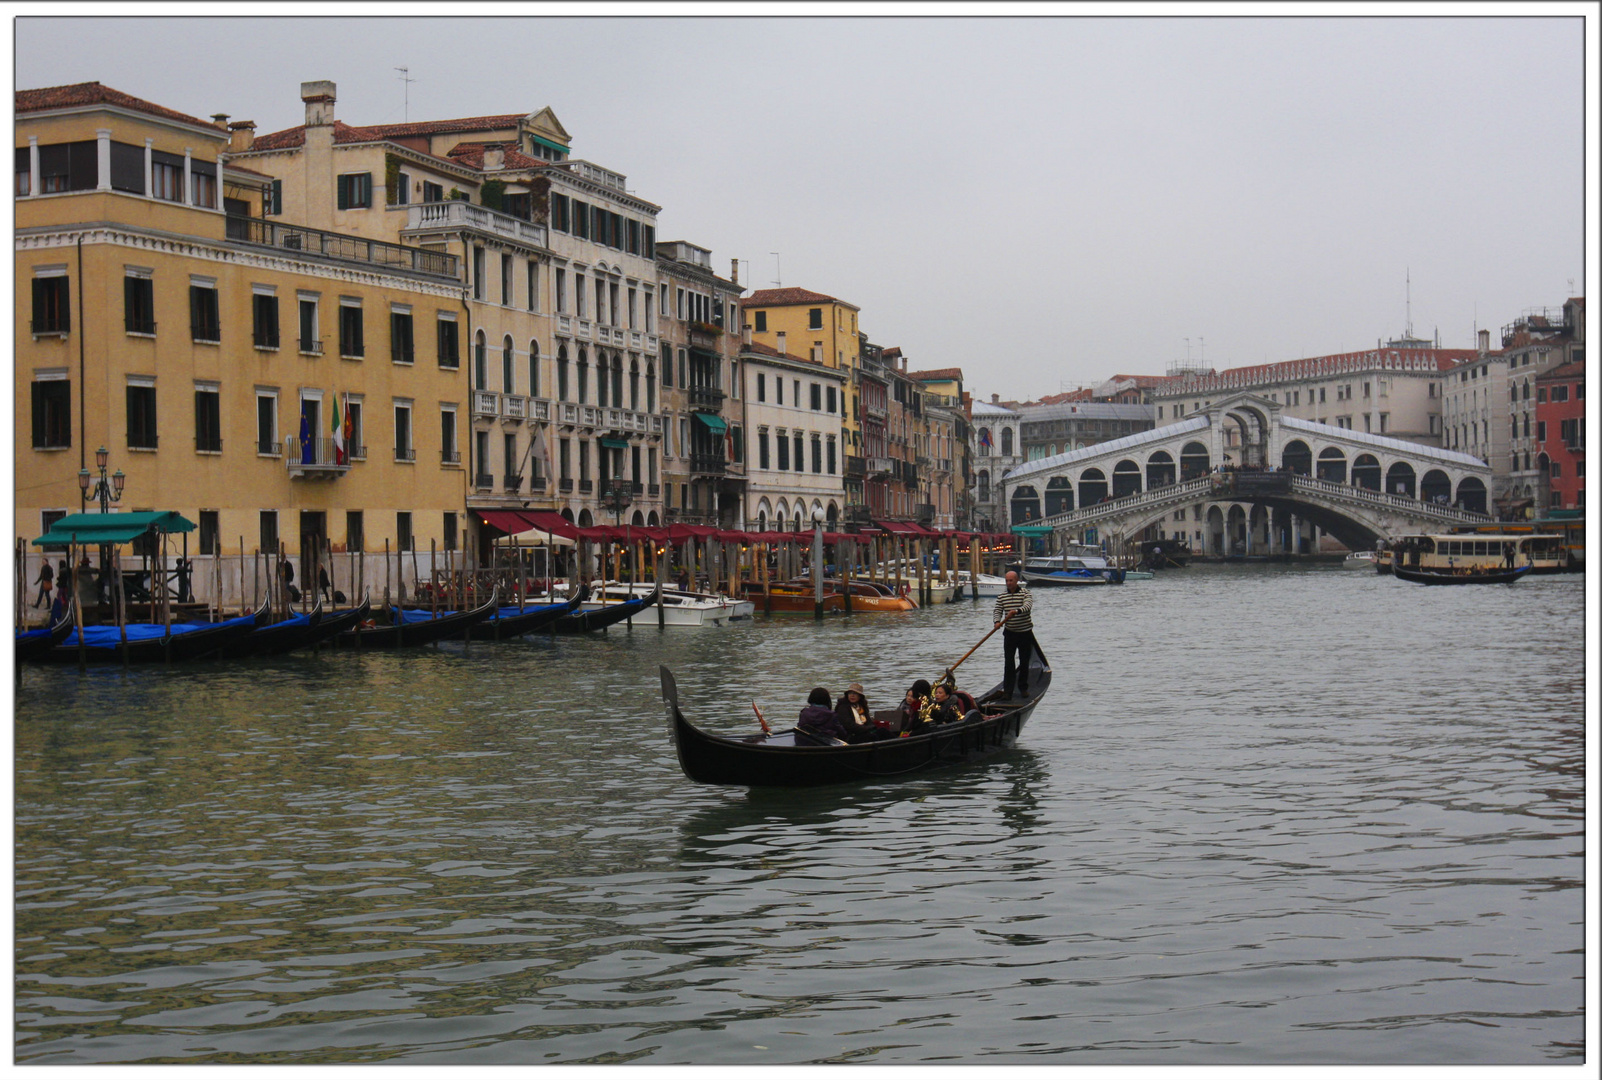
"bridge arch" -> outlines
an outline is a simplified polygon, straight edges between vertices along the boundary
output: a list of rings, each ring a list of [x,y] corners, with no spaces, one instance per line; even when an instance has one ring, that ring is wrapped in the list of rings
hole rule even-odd
[[[1029,485],[1023,485],[1014,489],[1010,503],[1010,512],[1012,525],[1040,519],[1041,514],[1041,503],[1038,493],[1034,487]]]
[[[1047,517],[1074,510],[1074,495],[1072,483],[1067,477],[1058,476],[1050,479],[1046,486],[1044,512]]]
[[[1293,439],[1286,443],[1282,451],[1281,462],[1285,470],[1299,475],[1312,476],[1312,452],[1308,444],[1300,439]]]
[[[1079,506],[1084,507],[1095,505],[1108,496],[1108,486],[1105,474],[1098,468],[1085,469],[1079,476]]]
[[[1359,454],[1352,464],[1352,484],[1375,491],[1382,490],[1382,477],[1379,461],[1373,454]]]
[[[1417,479],[1415,471],[1410,464],[1404,461],[1395,461],[1387,471],[1384,492],[1395,494],[1405,494],[1410,497],[1415,496]]]
[[[1115,498],[1137,493],[1142,490],[1140,466],[1132,460],[1123,458],[1113,468],[1113,488],[1112,493]]]
[[[1176,477],[1173,457],[1165,450],[1158,450],[1149,455],[1146,462],[1146,489],[1162,487],[1175,483]]]
[[[1228,408],[1224,413],[1224,431],[1227,442],[1230,420],[1238,426],[1240,434],[1238,467],[1266,467],[1269,463],[1269,433],[1272,427],[1269,416],[1262,408],[1249,401],[1242,401]]]
[[[1468,476],[1459,481],[1457,488],[1456,503],[1462,509],[1480,513],[1487,513],[1487,491],[1484,482],[1477,476]]]
[[[1180,451],[1180,472],[1183,480],[1188,480],[1203,476],[1211,471],[1211,459],[1207,446],[1198,441],[1191,441],[1184,444]]]
[[[1345,453],[1339,447],[1329,446],[1319,451],[1317,479],[1342,484],[1346,483],[1347,463]]]
[[[1442,469],[1431,469],[1424,474],[1420,481],[1419,497],[1428,502],[1451,503],[1452,486],[1450,478]]]

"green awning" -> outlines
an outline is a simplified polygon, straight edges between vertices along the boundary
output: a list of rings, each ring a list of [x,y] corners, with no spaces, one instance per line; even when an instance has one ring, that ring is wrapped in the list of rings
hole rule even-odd
[[[530,132],[530,137],[537,143],[566,155],[570,152],[570,148],[554,141],[542,137],[537,134]]]
[[[196,525],[175,512],[138,512],[112,514],[90,513],[70,514],[54,522],[49,532],[31,542],[36,546],[59,546],[74,542],[81,544],[126,543],[152,530],[169,533],[194,531]]]
[[[712,414],[697,412],[695,417],[715,433],[721,435],[725,432],[727,425],[725,420],[720,416]]]
[[[629,444],[626,440],[610,437],[603,437],[599,440],[602,446],[614,449],[625,450],[629,448]]]
[[[1037,537],[1049,535],[1053,532],[1053,527],[1044,525],[1013,525],[1011,531],[1015,534],[1019,534]]]

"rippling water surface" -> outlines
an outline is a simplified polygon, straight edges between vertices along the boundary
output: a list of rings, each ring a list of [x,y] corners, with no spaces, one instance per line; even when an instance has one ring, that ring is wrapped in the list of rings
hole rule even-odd
[[[775,1064],[831,1061],[1102,1064],[1576,1063],[1583,1055],[1583,578],[1553,576],[1506,587],[1424,588],[1341,568],[1199,566],[1123,587],[1037,594],[1036,631],[1055,668],[1055,684],[1015,750],[982,763],[894,783],[792,792],[702,788],[681,776],[662,719],[657,666],[674,669],[687,712],[708,728],[751,731],[750,699],[791,716],[810,687],[859,681],[886,708],[912,678],[934,676],[989,630],[987,604],[815,623],[777,617],[725,629],[612,632],[604,636],[143,670],[28,669],[15,701],[15,1058],[24,1063],[282,1062]],[[976,691],[1000,677],[995,638],[959,672]]]

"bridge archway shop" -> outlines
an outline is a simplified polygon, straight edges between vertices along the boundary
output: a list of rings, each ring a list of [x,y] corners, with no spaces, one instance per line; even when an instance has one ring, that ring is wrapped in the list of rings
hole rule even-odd
[[[1049,525],[1065,540],[1083,541],[1090,535],[1131,540],[1185,539],[1197,550],[1229,556],[1238,546],[1250,555],[1316,551],[1319,537],[1327,534],[1351,549],[1366,549],[1385,536],[1485,521],[1490,467],[1468,454],[1284,416],[1277,402],[1241,393],[1163,427],[1026,463],[1000,480],[1014,522]]]

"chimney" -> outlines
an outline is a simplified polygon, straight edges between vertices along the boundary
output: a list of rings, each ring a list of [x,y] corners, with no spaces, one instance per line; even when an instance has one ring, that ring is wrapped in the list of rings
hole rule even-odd
[[[487,172],[500,170],[504,168],[504,147],[500,145],[486,145],[484,152],[483,170]]]
[[[786,331],[779,331],[777,334],[777,349],[781,354],[786,352]]]
[[[226,127],[229,118],[228,114],[219,113],[217,114],[212,114],[212,121],[219,127]]]
[[[1488,329],[1482,329],[1478,331],[1478,352],[1482,355],[1486,354],[1490,348],[1489,339],[1490,335]]]
[[[750,323],[744,323],[742,329],[743,343],[748,346],[752,343],[752,328]]]
[[[731,282],[738,285],[738,270],[739,262],[738,258],[731,258]]]
[[[301,83],[301,97],[305,107],[305,123],[306,127],[330,126],[334,123],[335,83],[327,80]]]
[[[992,404],[996,404],[999,405],[999,393],[992,393]]]
[[[256,125],[254,121],[241,121],[229,124],[228,128],[230,136],[229,152],[236,153],[252,150]]]

